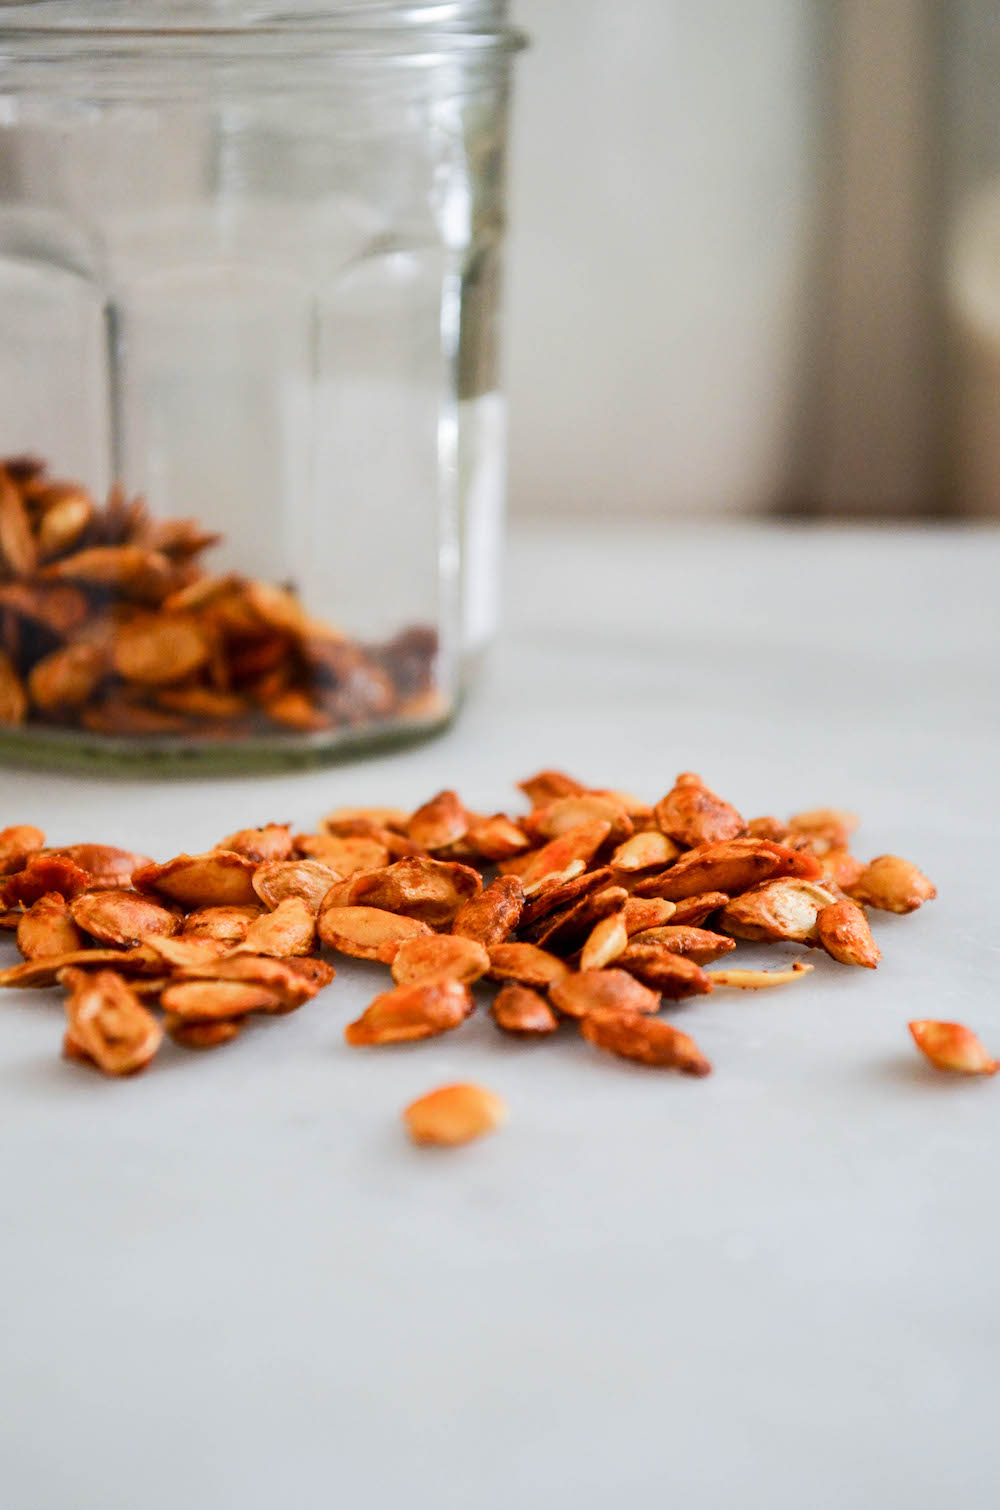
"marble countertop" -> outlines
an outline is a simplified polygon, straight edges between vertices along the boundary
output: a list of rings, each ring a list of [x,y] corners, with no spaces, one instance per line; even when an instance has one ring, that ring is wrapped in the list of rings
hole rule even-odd
[[[511,803],[513,780],[547,764],[658,799],[680,769],[695,769],[748,814],[835,803],[863,813],[858,853],[902,852],[933,876],[940,898],[913,917],[878,919],[884,962],[875,975],[826,963],[787,993],[723,993],[676,1013],[716,1065],[704,1082],[646,1071],[601,1055],[574,1037],[537,1047],[503,1039],[483,1016],[453,1035],[391,1051],[348,1050],[340,1030],[382,983],[382,972],[348,961],[316,1003],[205,1056],[169,1047],[145,1077],[113,1084],[60,1061],[60,1010],[47,995],[9,992],[0,1003],[0,1501],[11,1510],[348,1510],[530,1510],[544,1506],[767,1510],[986,1509],[997,1502],[1000,1079],[966,1082],[935,1075],[913,1052],[905,1022],[918,1015],[966,1020],[1000,1054],[996,904],[1000,532],[680,527],[518,531],[508,552],[506,637],[455,728],[433,744],[319,772],[230,780],[116,782],[22,771],[0,772],[0,822],[36,821],[56,843],[95,837],[165,857],[251,823],[290,819],[304,826],[341,802],[415,803],[448,784],[485,812]],[[410,1148],[398,1112],[422,1090],[454,1077],[482,1080],[510,1102],[503,1134],[449,1155]]]

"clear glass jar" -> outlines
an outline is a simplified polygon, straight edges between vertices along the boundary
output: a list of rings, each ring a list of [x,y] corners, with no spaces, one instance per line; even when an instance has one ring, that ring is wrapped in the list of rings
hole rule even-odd
[[[511,59],[522,39],[503,25],[504,5],[483,0],[399,7],[358,0],[322,14],[278,18],[259,5],[153,6],[44,3],[3,9],[0,55],[0,456],[11,459],[0,481],[0,751],[36,758],[245,764],[326,756],[442,726],[453,712],[465,666],[489,634],[504,472],[503,404],[496,371],[499,259],[504,220],[504,156]]]

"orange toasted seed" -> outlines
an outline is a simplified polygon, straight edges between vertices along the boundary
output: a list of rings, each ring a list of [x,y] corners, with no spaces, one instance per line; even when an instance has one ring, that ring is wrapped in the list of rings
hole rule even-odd
[[[518,787],[528,798],[534,808],[545,805],[561,797],[580,794],[585,791],[583,785],[573,778],[562,772],[554,770],[544,770],[532,777],[518,783]]]
[[[715,891],[694,895],[676,902],[670,922],[678,926],[684,925],[699,926],[704,923],[711,914],[726,905],[730,899],[726,893]]]
[[[512,980],[525,985],[546,987],[568,974],[569,967],[554,955],[530,943],[513,942],[494,945],[489,949],[490,977],[496,980]]]
[[[625,922],[624,908],[595,923],[583,946],[580,958],[580,970],[601,970],[616,959],[627,948],[629,940]]]
[[[917,867],[895,855],[882,855],[870,862],[857,881],[848,888],[854,899],[863,904],[900,914],[913,911],[936,896],[936,888]]]
[[[219,845],[220,849],[241,854],[258,863],[287,861],[292,849],[292,837],[289,825],[272,823],[259,828],[242,829],[222,840]]]
[[[156,891],[188,907],[195,908],[219,905],[241,905],[253,903],[258,899],[251,883],[256,864],[245,856],[222,850],[216,850],[194,856],[183,854],[161,865],[150,865],[135,871],[132,877],[133,886],[142,891]]]
[[[502,987],[491,1006],[491,1014],[498,1027],[509,1034],[526,1037],[546,1036],[556,1031],[558,1026],[558,1018],[544,998],[532,988],[511,982]]]
[[[781,940],[804,942],[813,940],[817,933],[817,919],[820,911],[836,902],[834,894],[816,883],[791,876],[764,882],[732,900],[721,912],[719,920],[720,930],[740,938],[752,940]]]
[[[617,964],[647,986],[662,993],[670,1000],[678,1000],[691,995],[708,994],[712,989],[712,980],[694,960],[672,952],[659,944],[645,945],[630,941],[629,945],[618,958]]]
[[[177,931],[180,921],[176,913],[147,897],[125,889],[107,889],[94,892],[86,892],[74,898],[69,905],[73,920],[85,933],[103,943],[130,947],[145,941],[149,935],[171,935]]]
[[[507,1120],[507,1106],[500,1097],[481,1086],[473,1084],[454,1084],[441,1087],[417,1099],[406,1108],[403,1115],[411,1139],[418,1145],[457,1146],[470,1142],[500,1127]]]
[[[58,893],[46,893],[34,902],[28,910],[20,915],[16,929],[16,941],[19,950],[25,960],[34,960],[61,955],[82,949],[84,942],[83,935],[73,922],[67,901]]]
[[[126,1075],[144,1068],[156,1053],[162,1041],[163,1030],[118,973],[103,969],[92,975],[85,971],[70,968],[63,971],[61,978],[69,989],[66,1007],[68,1034],[72,1042],[105,1073],[111,1075]]]
[[[518,825],[503,814],[497,814],[489,818],[479,820],[471,824],[465,836],[466,845],[485,860],[498,861],[510,858],[530,847],[530,840]]]
[[[0,876],[5,876],[22,869],[30,858],[44,847],[45,835],[43,831],[31,825],[14,825],[0,830]]]
[[[550,999],[560,1012],[567,1016],[582,1017],[596,1010],[605,1008],[619,1011],[650,1014],[660,1010],[660,992],[648,988],[622,969],[608,969],[567,974],[549,989]]]
[[[310,906],[300,898],[292,897],[281,901],[273,911],[265,913],[251,924],[243,941],[236,945],[234,952],[259,954],[282,958],[308,954],[312,948],[316,937],[316,920]]]
[[[230,944],[240,943],[246,936],[252,922],[263,915],[264,909],[261,905],[244,904],[236,906],[209,907],[200,909],[188,914],[184,921],[181,931],[183,938],[207,938]]]
[[[262,984],[223,979],[175,981],[162,992],[161,1007],[183,1020],[210,1021],[218,1019],[229,1020],[256,1010],[270,1011],[279,1004],[279,999],[271,989]]]
[[[318,917],[319,938],[329,947],[356,958],[375,960],[381,958],[380,951],[388,944],[399,944],[407,938],[432,935],[432,931],[426,923],[375,907],[359,905],[355,906],[323,906]]]
[[[463,838],[469,828],[469,816],[455,791],[446,788],[412,814],[408,827],[408,836],[417,844],[428,850],[445,848]]]
[[[1000,1066],[991,1056],[974,1033],[963,1024],[930,1020],[914,1020],[907,1025],[919,1049],[936,1068],[959,1073],[989,1075],[995,1074]]]
[[[353,1046],[375,1046],[398,1042],[414,1041],[456,1029],[473,1010],[474,1003],[467,987],[455,981],[425,982],[397,987],[376,997],[359,1019],[347,1025],[344,1031],[345,1042]]]
[[[654,807],[656,821],[661,831],[669,838],[687,848],[733,839],[745,829],[745,823],[738,811],[711,791],[696,773],[681,773],[671,791]]]
[[[849,900],[842,900],[825,907],[817,914],[817,931],[819,942],[832,957],[842,963],[876,969],[881,957],[880,952],[872,937],[866,916],[858,904]]]
[[[524,906],[523,886],[518,878],[500,876],[486,886],[480,894],[465,902],[456,914],[452,926],[452,934],[474,940],[485,947],[504,942],[518,925]]]
[[[332,885],[342,878],[338,872],[321,862],[313,859],[300,859],[265,863],[258,866],[252,877],[253,889],[267,907],[272,910],[282,901],[290,897],[299,897],[309,905],[311,911],[316,914]]]
[[[611,856],[610,863],[614,869],[629,873],[663,868],[672,862],[681,852],[677,844],[658,829],[648,829],[635,834],[618,846]]]
[[[410,984],[422,981],[437,981],[452,980],[470,984],[482,977],[490,967],[490,956],[479,942],[452,935],[430,935],[402,940],[394,954],[391,964],[392,977],[399,984]]]
[[[166,1012],[164,1019],[164,1029],[173,1041],[186,1048],[199,1049],[208,1049],[230,1041],[242,1031],[245,1025],[245,1018],[221,1019],[206,1021],[190,1021],[172,1012]]]
[[[676,955],[681,955],[703,966],[711,963],[735,948],[734,938],[687,925],[667,925],[652,928],[633,934],[630,943],[637,946],[650,945],[665,949]]]
[[[598,1048],[652,1067],[673,1068],[694,1076],[704,1076],[710,1073],[711,1065],[688,1035],[661,1020],[636,1013],[602,1009],[584,1016],[580,1024],[581,1035]]]

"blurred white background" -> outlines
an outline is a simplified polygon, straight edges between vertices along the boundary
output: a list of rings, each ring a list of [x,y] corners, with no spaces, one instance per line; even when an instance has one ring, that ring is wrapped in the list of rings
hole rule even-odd
[[[679,0],[514,0],[514,19],[529,32],[533,46],[518,62],[513,133],[506,345],[511,414],[511,502],[514,512],[705,513],[790,507],[858,515],[923,512],[938,498],[931,211],[935,162],[929,115],[939,15],[923,0]]]

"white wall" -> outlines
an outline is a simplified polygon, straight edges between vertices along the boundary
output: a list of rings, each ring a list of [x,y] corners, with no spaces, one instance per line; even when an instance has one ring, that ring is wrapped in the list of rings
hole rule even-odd
[[[818,192],[815,127],[820,109],[821,8],[807,0],[515,0],[515,20],[530,32],[534,46],[518,62],[512,159],[506,367],[511,403],[511,500],[516,511],[663,511],[748,509],[765,506],[796,491],[804,367],[811,361],[813,232]]]

